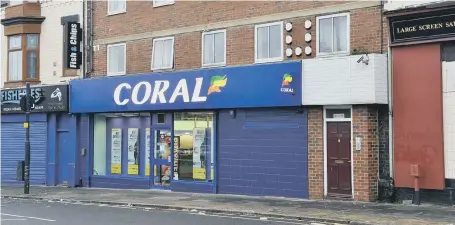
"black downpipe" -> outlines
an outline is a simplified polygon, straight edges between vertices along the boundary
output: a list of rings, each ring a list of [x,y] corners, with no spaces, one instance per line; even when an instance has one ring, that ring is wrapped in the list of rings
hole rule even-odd
[[[383,22],[384,23],[383,19],[384,17],[383,12],[384,14],[384,2],[385,1],[381,0],[380,18],[381,36],[380,53],[383,54],[384,40],[384,33],[383,28],[384,30],[384,26]]]
[[[87,13],[85,12],[86,6],[86,1],[83,1],[83,13],[82,18],[84,29],[82,29],[82,38],[83,36],[82,43],[83,48],[82,57],[82,61],[83,65],[82,72],[83,79],[87,78],[86,77],[86,64],[87,66],[86,59],[86,33],[87,35],[86,26],[87,28],[85,14]]]

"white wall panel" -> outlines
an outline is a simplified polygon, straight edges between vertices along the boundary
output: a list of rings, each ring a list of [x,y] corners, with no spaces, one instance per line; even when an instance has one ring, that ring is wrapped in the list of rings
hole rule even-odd
[[[455,62],[443,62],[443,110],[444,132],[444,149],[445,171],[445,177],[448,179],[455,179]]]
[[[326,105],[349,104],[387,104],[387,56],[380,54],[370,54],[368,65],[356,62],[362,55],[332,57],[328,58],[318,58],[303,60],[302,67],[302,73],[303,77],[302,82],[303,93],[302,100],[302,105]]]

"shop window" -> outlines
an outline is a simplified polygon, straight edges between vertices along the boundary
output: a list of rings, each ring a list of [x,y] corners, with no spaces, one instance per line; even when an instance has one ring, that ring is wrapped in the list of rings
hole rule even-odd
[[[174,113],[174,180],[204,181],[209,180],[213,180],[214,162],[214,150],[213,139],[214,135],[213,122],[213,113],[203,112],[186,112],[182,113]]]
[[[339,53],[349,53],[349,45],[350,41],[349,39],[350,35],[349,22],[349,14],[344,13],[334,15],[322,16],[317,18],[317,52],[319,55]]]
[[[93,175],[116,175],[139,176],[148,176],[150,172],[150,161],[148,156],[150,156],[150,114],[128,113],[108,113],[104,114],[96,114],[94,118],[94,160]]]
[[[121,13],[126,12],[126,0],[108,0],[108,15],[118,14]]]
[[[168,69],[172,69],[173,68],[174,58],[174,37],[166,37],[162,38],[158,38],[153,40],[152,56],[152,70]]]
[[[276,23],[263,24],[255,26],[255,63],[267,62],[278,61],[283,59],[283,22],[274,22]]]
[[[209,66],[226,65],[226,30],[219,30],[221,31],[204,32],[202,36],[203,41],[202,50],[202,62],[203,62],[202,66]]]
[[[25,34],[21,35],[10,36],[8,39],[8,81],[12,81],[33,80],[39,79],[38,72],[39,72],[38,68],[39,44],[39,38],[38,34]]]

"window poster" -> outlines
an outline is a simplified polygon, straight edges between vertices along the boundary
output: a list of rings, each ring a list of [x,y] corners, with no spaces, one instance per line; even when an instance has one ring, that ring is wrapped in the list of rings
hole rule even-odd
[[[137,128],[128,128],[128,175],[138,175],[139,158],[139,129]]]
[[[150,128],[146,128],[145,137],[145,175],[148,176],[150,175]]]
[[[174,156],[174,163],[173,170],[174,174],[173,178],[174,180],[178,180],[179,178],[178,174],[179,168],[179,157],[180,141],[180,137],[178,136],[174,136],[173,152]]]
[[[203,159],[205,156],[205,134],[206,136],[205,128],[196,128],[194,129],[193,130],[193,178],[196,179],[206,179],[206,171],[204,166],[202,165]]]
[[[121,168],[122,138],[122,129],[118,128],[113,128],[111,131],[111,173],[114,174],[121,174]]]

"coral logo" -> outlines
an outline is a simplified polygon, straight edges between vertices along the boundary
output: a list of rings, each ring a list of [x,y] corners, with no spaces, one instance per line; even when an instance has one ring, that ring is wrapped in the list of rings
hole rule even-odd
[[[283,75],[282,85],[280,90],[282,91],[280,92],[287,93],[294,93],[294,89],[292,87],[288,87],[286,86],[291,86],[292,81],[293,79],[292,80],[292,75],[291,75],[287,73]]]
[[[207,95],[209,95],[212,93],[217,92],[221,92],[220,88],[221,88],[225,87],[227,83],[227,79],[226,75],[222,76],[213,76],[211,77],[210,86],[209,86]]]

